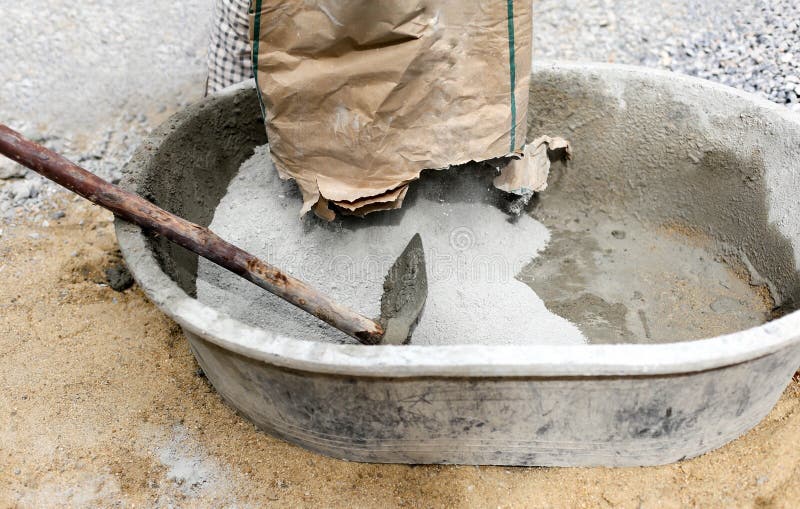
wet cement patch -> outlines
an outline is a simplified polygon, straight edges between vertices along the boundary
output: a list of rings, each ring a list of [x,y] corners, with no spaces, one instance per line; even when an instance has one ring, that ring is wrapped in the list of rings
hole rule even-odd
[[[713,253],[713,241],[700,232],[676,225],[649,226],[632,219],[616,220],[601,212],[584,212],[556,205],[545,208],[540,205],[531,214],[551,229],[551,241],[545,250],[522,271],[519,277],[543,299],[548,309],[578,325],[591,343],[659,343],[699,339],[746,329],[767,322],[773,305],[765,286],[750,284],[749,274],[732,260]]]
[[[531,212],[552,231],[550,247],[520,275],[541,295],[549,309],[577,323],[591,342],[665,342],[697,339],[743,330],[797,309],[800,298],[800,260],[795,257],[798,230],[793,202],[795,153],[797,128],[720,91],[702,90],[699,86],[643,80],[639,83],[621,81],[614,75],[593,75],[581,83],[578,73],[543,71],[533,85],[528,132],[557,133],[573,143],[573,161],[551,173],[550,185]]]

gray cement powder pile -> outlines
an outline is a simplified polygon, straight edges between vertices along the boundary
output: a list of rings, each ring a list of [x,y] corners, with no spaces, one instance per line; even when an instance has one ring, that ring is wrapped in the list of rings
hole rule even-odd
[[[297,216],[301,200],[295,183],[282,181],[272,166],[268,146],[256,148],[255,155],[243,164],[217,208],[210,227],[215,233],[306,282],[367,316],[379,317],[383,276],[414,234],[420,232],[425,247],[429,285],[428,301],[412,339],[412,344],[583,344],[587,340],[575,325],[547,310],[543,302],[530,287],[514,278],[546,245],[550,234],[542,224],[525,214],[514,221],[486,198],[492,180],[476,168],[459,169],[459,174],[439,175],[416,182],[402,210],[372,214],[363,219],[348,217],[326,223],[310,215],[300,220]],[[353,339],[282,300],[204,259],[199,259],[197,299],[248,324],[298,339],[353,344]]]

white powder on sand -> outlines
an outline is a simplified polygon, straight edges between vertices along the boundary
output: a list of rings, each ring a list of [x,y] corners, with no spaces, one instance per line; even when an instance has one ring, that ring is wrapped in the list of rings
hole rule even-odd
[[[526,214],[513,221],[490,200],[491,175],[476,166],[453,172],[429,172],[412,187],[402,210],[372,214],[364,218],[345,217],[328,224],[310,215],[300,220],[297,215],[301,201],[295,183],[281,181],[272,165],[267,146],[257,148],[253,157],[244,163],[218,206],[210,228],[222,237],[291,274],[302,279],[346,305],[371,317],[379,317],[383,278],[414,233],[420,232],[425,247],[429,286],[427,303],[412,339],[412,344],[585,344],[585,338],[575,325],[547,310],[542,300],[515,276],[544,248],[550,237],[546,227]],[[197,299],[246,323],[299,339],[345,343],[356,342],[346,335],[267,292],[201,258],[198,270]]]

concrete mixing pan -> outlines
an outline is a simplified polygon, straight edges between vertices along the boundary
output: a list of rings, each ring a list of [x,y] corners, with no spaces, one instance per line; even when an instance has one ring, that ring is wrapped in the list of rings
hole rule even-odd
[[[515,275],[552,315],[583,335],[578,342],[542,333],[542,342],[498,327],[494,341],[474,342],[444,333],[402,347],[343,344],[312,334],[293,336],[267,324],[290,318],[270,316],[263,322],[249,320],[236,308],[203,298],[205,261],[162,239],[151,239],[130,223],[116,221],[118,239],[130,270],[153,302],[182,326],[193,352],[214,387],[234,408],[267,432],[320,453],[355,461],[527,465],[650,465],[667,463],[702,454],[742,435],[768,413],[800,364],[800,313],[792,312],[800,296],[800,119],[777,106],[725,87],[671,74],[622,66],[551,64],[534,67],[528,133],[566,136],[573,142],[575,159],[564,167],[555,166],[550,186],[523,214],[550,232],[548,245]],[[188,107],[155,132],[127,166],[126,186],[191,221],[209,226],[244,163],[265,140],[254,84],[246,83]],[[426,172],[410,192],[407,207],[383,217],[413,217],[414,201],[438,181],[461,178],[454,172]],[[479,231],[479,224],[463,224],[467,232]],[[253,223],[275,220],[259,215]],[[474,320],[492,320],[491,312]],[[505,225],[514,219],[501,213]]]

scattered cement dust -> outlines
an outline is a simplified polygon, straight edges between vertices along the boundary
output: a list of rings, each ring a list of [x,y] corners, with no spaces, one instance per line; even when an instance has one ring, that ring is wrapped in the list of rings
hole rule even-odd
[[[24,492],[16,502],[18,507],[51,507],[57,503],[73,507],[84,507],[101,506],[105,501],[117,499],[121,494],[121,489],[117,480],[110,472],[95,474],[84,472],[76,476],[74,482],[64,483],[56,471],[42,477],[38,483],[36,489]]]
[[[679,464],[650,468],[523,468],[352,464],[320,456],[263,434],[234,413],[200,375],[180,329],[153,306],[136,286],[119,294],[103,284],[103,269],[115,262],[116,245],[109,213],[59,194],[66,216],[43,228],[41,218],[1,225],[0,257],[0,385],[0,506],[7,507],[222,507],[529,507],[534,504],[546,507],[792,507],[800,497],[800,385],[795,380],[766,419],[746,435],[719,450]],[[183,490],[172,465],[192,464],[197,459],[208,480],[194,490]]]
[[[460,169],[457,179],[429,173],[412,186],[403,209],[359,218],[343,218],[327,224],[309,214],[300,221],[297,209],[299,191],[293,182],[281,181],[273,166],[267,145],[256,149],[255,155],[244,163],[218,206],[210,228],[220,236],[314,286],[340,302],[371,317],[378,317],[385,274],[416,232],[421,234],[425,250],[429,285],[427,302],[411,342],[420,345],[445,344],[581,344],[586,341],[576,326],[547,310],[539,296],[515,277],[546,244],[550,235],[543,225],[526,214],[513,222],[498,206],[484,201],[492,185],[492,172],[477,166]],[[249,324],[301,339],[353,342],[351,338],[258,287],[202,258],[198,267],[197,299]]]
[[[149,441],[162,444],[155,448],[154,453],[158,459],[167,469],[165,475],[166,479],[176,484],[182,494],[191,497],[196,497],[204,494],[212,495],[225,492],[237,484],[235,475],[227,467],[220,464],[188,431],[183,424],[175,424],[166,435],[153,437]]]

